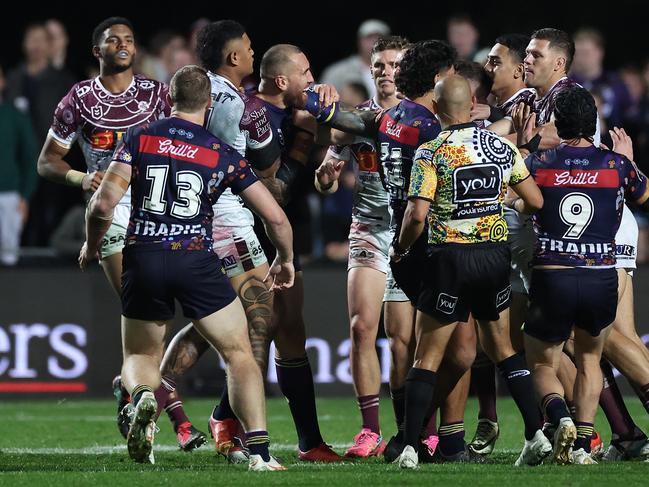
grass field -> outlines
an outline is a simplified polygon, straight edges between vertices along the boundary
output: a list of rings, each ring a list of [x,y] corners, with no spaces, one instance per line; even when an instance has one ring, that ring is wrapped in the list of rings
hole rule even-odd
[[[229,465],[221,458],[216,458],[211,443],[192,453],[178,452],[169,422],[162,416],[155,446],[156,466],[135,465],[129,459],[123,442],[115,426],[113,401],[58,401],[6,402],[0,405],[0,486],[43,485],[110,485],[114,486],[195,485],[327,485],[336,487],[346,485],[435,485],[468,484],[483,486],[580,485],[648,485],[649,463],[630,462],[589,466],[564,466],[546,465],[534,468],[514,469],[512,465],[522,445],[522,425],[512,400],[499,400],[500,439],[488,465],[423,465],[416,471],[403,471],[378,459],[331,465],[298,464],[296,454],[296,436],[285,400],[271,399],[268,405],[269,430],[271,435],[271,449],[290,469],[286,472],[250,474],[244,466]],[[319,399],[318,404],[322,430],[326,440],[341,454],[358,430],[359,414],[352,398],[342,399]],[[206,400],[188,400],[185,408],[198,427],[206,431],[206,422],[212,403]],[[390,400],[382,399],[381,416],[386,438],[394,433]],[[649,419],[637,400],[630,399],[631,412],[645,431],[649,429]],[[475,426],[476,402],[471,400],[466,413],[467,441],[471,438]],[[596,422],[607,443],[610,433],[601,413]]]

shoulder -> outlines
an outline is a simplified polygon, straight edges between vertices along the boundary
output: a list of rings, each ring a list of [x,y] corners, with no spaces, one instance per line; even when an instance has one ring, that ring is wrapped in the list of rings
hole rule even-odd
[[[165,83],[152,79],[146,77],[142,75],[134,75],[134,82],[138,90],[149,91],[158,91],[158,92],[167,90],[167,86]]]

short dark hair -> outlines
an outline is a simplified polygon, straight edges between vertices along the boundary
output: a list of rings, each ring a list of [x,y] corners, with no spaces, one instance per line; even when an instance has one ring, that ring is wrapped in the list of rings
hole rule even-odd
[[[575,49],[574,43],[570,35],[564,31],[552,28],[542,28],[532,33],[531,39],[548,40],[550,48],[556,48],[562,50],[566,56],[566,64],[565,71],[568,72],[574,59]]]
[[[97,46],[101,43],[103,34],[105,30],[115,25],[126,25],[133,33],[134,29],[130,20],[123,17],[111,17],[104,20],[97,25],[93,31],[92,36],[92,45]]]
[[[415,43],[406,51],[401,61],[395,81],[398,90],[407,97],[412,99],[422,96],[433,89],[435,85],[435,78],[438,73],[453,66],[457,57],[455,49],[445,42],[437,40],[427,40]]]
[[[517,63],[522,63],[526,55],[526,49],[530,41],[530,36],[517,33],[511,33],[502,35],[495,39],[495,43],[500,44],[508,48],[511,55]]]
[[[222,20],[208,24],[198,33],[197,40],[196,53],[198,58],[203,66],[210,71],[214,71],[224,64],[224,50],[228,42],[243,37],[246,31],[243,25],[233,20]]]
[[[169,95],[174,107],[179,111],[191,113],[196,112],[202,108],[210,97],[211,87],[211,83],[204,68],[194,65],[188,65],[181,68],[175,73],[171,79],[169,87]]]
[[[476,25],[472,18],[468,13],[464,12],[456,12],[447,19],[447,26],[451,24],[460,24],[464,23],[472,25],[475,29]]]
[[[397,50],[399,51],[407,47],[410,43],[406,38],[399,36],[383,36],[378,39],[372,48],[371,55],[377,54],[377,53],[389,50]]]
[[[568,140],[580,138],[586,138],[591,140],[595,133],[598,115],[594,97],[584,88],[579,86],[575,86],[560,92],[557,96],[554,110],[555,124],[558,134],[561,139]]]
[[[476,97],[480,100],[486,99],[491,91],[492,81],[489,77],[481,64],[476,62],[464,60],[458,60],[455,64],[455,70],[457,74],[468,80],[472,80],[478,82],[479,86],[475,93]]]

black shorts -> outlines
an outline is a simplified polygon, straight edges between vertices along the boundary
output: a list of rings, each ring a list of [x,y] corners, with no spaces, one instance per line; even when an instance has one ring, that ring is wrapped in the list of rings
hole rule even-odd
[[[409,254],[398,262],[390,261],[390,265],[395,282],[413,304],[417,304],[422,288],[422,282],[423,272],[426,260],[428,232],[427,228],[411,247]]]
[[[566,340],[570,337],[573,326],[583,329],[594,337],[599,336],[602,330],[614,321],[617,309],[618,291],[618,281],[616,269],[599,269],[574,268],[553,270],[545,269],[533,269],[530,292],[530,306],[524,326],[524,332],[533,337],[549,343],[558,343]]]
[[[511,258],[509,246],[505,243],[481,243],[479,244],[448,244],[429,247],[423,270],[422,288],[417,303],[417,309],[436,318],[440,323],[466,322],[472,313],[475,319],[494,321],[498,319],[500,313],[509,307],[511,292],[509,279]]]
[[[277,250],[268,237],[266,233],[264,225],[261,219],[255,215],[254,230],[268,261],[268,264],[271,265],[277,254]],[[295,272],[301,271],[302,269],[298,253],[295,248],[295,232],[293,241],[294,247],[294,252],[293,263]]]
[[[122,293],[122,314],[128,318],[149,321],[164,321],[172,319],[175,313],[175,299],[179,301],[185,317],[194,320],[203,318],[227,306],[235,299],[236,295],[222,268],[221,262],[214,252],[180,250],[180,251],[140,249],[125,246],[123,254]]]

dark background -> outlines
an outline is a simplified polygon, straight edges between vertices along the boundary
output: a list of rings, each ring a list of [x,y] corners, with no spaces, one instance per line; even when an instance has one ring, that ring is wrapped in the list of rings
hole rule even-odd
[[[1,20],[3,47],[0,59],[5,66],[14,66],[20,60],[22,32],[29,23],[57,17],[67,26],[71,41],[69,50],[73,68],[79,72],[93,61],[90,51],[92,29],[104,18],[115,15],[124,16],[133,21],[138,40],[145,45],[157,31],[168,29],[187,35],[192,22],[201,17],[217,20],[231,18],[245,25],[252,39],[257,61],[270,45],[284,42],[298,44],[310,56],[316,77],[324,66],[354,52],[357,26],[366,18],[378,18],[388,22],[394,33],[407,36],[411,40],[446,37],[446,18],[454,13],[463,12],[470,14],[481,33],[480,46],[489,47],[498,35],[509,32],[529,33],[540,27],[555,27],[571,32],[585,26],[596,27],[604,33],[607,43],[606,67],[617,68],[630,63],[639,64],[649,58],[646,36],[649,5],[643,1],[619,0],[614,2],[530,1],[480,1],[416,2],[406,1],[390,2],[395,8],[386,7],[384,2],[246,2],[127,2],[74,2],[51,2],[43,6],[21,7],[20,3],[12,4],[15,13],[7,16],[8,3]]]

